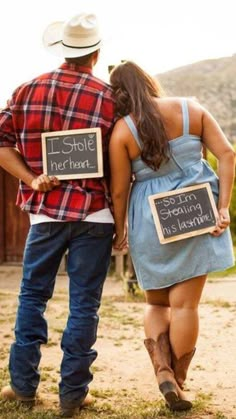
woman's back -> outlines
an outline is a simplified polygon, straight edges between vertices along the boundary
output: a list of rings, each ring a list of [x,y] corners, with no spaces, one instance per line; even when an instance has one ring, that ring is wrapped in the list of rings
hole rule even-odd
[[[183,135],[184,129],[184,124],[186,113],[182,106],[183,98],[159,98],[155,100],[159,109],[167,135],[167,136],[170,141]],[[197,136],[201,136],[202,130],[202,110],[198,103],[198,102],[184,98],[184,100],[188,109],[189,125],[189,134]]]
[[[169,123],[169,135],[173,135],[169,141],[169,158],[167,161],[163,161],[158,170],[154,170],[147,165],[141,158],[142,141],[141,141],[135,124],[132,117],[129,115],[123,118],[132,135],[132,139],[130,140],[130,144],[135,152],[137,157],[132,160],[132,172],[134,173],[136,181],[142,181],[148,179],[167,176],[170,184],[163,183],[163,188],[174,189],[179,181],[179,177],[184,175],[184,171],[199,163],[200,166],[198,171],[202,172],[202,166],[201,162],[202,156],[202,145],[200,136],[195,134],[190,134],[189,108],[187,99],[183,98],[175,102],[173,107],[173,101],[169,101],[164,104],[165,108],[165,121],[173,120],[173,122]],[[197,123],[195,122],[195,129],[191,132],[197,132]],[[188,173],[187,181],[191,182],[191,177]],[[200,125],[200,118],[198,118],[198,125]],[[193,181],[199,183],[195,177]],[[172,112],[172,118],[170,118],[170,112]],[[157,132],[156,140],[158,141],[158,134]]]
[[[160,112],[163,124],[169,141],[177,139],[187,133],[194,136],[201,137],[203,129],[203,113],[202,109],[196,101],[178,98],[157,98],[152,100],[154,100]],[[128,130],[126,124],[124,124],[124,119],[117,122],[120,125],[121,133],[124,132],[124,137],[126,140],[126,146],[131,160],[135,160],[141,153],[141,149],[142,147],[140,139],[137,145],[137,127],[136,130],[136,135],[133,130]],[[132,115],[131,117],[135,127],[136,125]],[[158,141],[158,132],[155,140]],[[183,100],[185,104],[183,109]]]

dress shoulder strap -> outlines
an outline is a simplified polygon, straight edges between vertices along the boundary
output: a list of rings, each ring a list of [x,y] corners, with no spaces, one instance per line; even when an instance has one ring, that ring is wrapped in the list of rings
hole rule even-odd
[[[124,118],[124,119],[130,130],[135,140],[140,148],[141,148],[141,142],[138,135],[137,129],[130,115],[126,115]]]
[[[189,134],[189,114],[188,107],[187,98],[182,98],[181,101],[182,108],[183,122],[183,135]]]

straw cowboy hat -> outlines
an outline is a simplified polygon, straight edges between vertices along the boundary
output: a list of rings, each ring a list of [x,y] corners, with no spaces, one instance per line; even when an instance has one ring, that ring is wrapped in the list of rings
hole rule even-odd
[[[97,19],[94,14],[81,13],[75,16],[66,22],[54,22],[47,27],[43,35],[43,44],[47,50],[55,55],[66,58],[81,57],[89,54],[97,50],[101,47],[101,37],[99,31]]]

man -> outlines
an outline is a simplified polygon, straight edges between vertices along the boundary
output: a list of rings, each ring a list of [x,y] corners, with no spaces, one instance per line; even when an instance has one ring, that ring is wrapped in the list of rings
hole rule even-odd
[[[88,386],[93,377],[89,367],[98,355],[92,347],[96,340],[98,320],[98,314],[103,286],[110,260],[113,232],[113,218],[109,208],[109,195],[107,186],[109,182],[108,147],[110,135],[114,122],[114,109],[110,86],[92,75],[92,70],[98,59],[101,42],[96,16],[84,13],[74,17],[66,23],[58,22],[49,25],[44,34],[44,44],[49,51],[65,58],[65,62],[56,70],[40,76],[16,89],[6,109],[0,112],[0,166],[20,180],[17,203],[23,210],[29,213],[31,225],[25,247],[23,266],[23,272],[15,330],[15,342],[11,345],[9,365],[11,384],[2,390],[2,398],[34,403],[39,380],[40,345],[47,343],[47,325],[44,315],[48,299],[52,297],[57,272],[63,255],[68,251],[69,301],[70,310],[66,327],[62,336],[61,347],[63,351],[59,389],[60,403],[62,416],[67,417],[77,408],[89,401]],[[41,143],[41,133],[51,131],[58,131],[99,127],[102,134],[104,177],[100,178],[60,181],[56,177],[43,174]]]

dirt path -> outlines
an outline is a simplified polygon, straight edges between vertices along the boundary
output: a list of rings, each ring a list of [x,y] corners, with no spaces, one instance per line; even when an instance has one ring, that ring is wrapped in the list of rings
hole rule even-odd
[[[96,345],[99,355],[93,367],[94,379],[91,385],[92,393],[98,397],[98,407],[95,414],[91,412],[81,417],[88,418],[155,418],[154,413],[137,413],[130,416],[127,409],[127,414],[123,416],[116,414],[115,406],[105,417],[103,412],[108,408],[104,403],[120,405],[122,398],[126,398],[126,405],[136,403],[140,400],[153,406],[156,401],[161,399],[149,359],[143,345],[143,332],[142,323],[144,303],[140,297],[133,299],[126,293],[122,282],[110,277],[106,281],[100,315],[98,338]],[[193,412],[180,416],[185,418],[216,419],[236,419],[236,365],[235,361],[236,341],[236,276],[207,282],[200,307],[201,325],[197,351],[191,365],[187,383],[189,398],[197,398],[196,408]],[[58,276],[53,300],[48,304],[47,315],[49,326],[49,344],[42,349],[43,356],[41,365],[42,377],[40,388],[42,405],[47,407],[56,407],[58,399],[57,392],[57,383],[59,379],[59,366],[61,357],[60,344],[60,336],[66,321],[67,307],[67,277],[62,275]],[[0,366],[2,373],[1,386],[6,378],[9,345],[13,338],[13,329],[21,269],[17,267],[0,266]],[[158,417],[172,417],[163,411]]]

